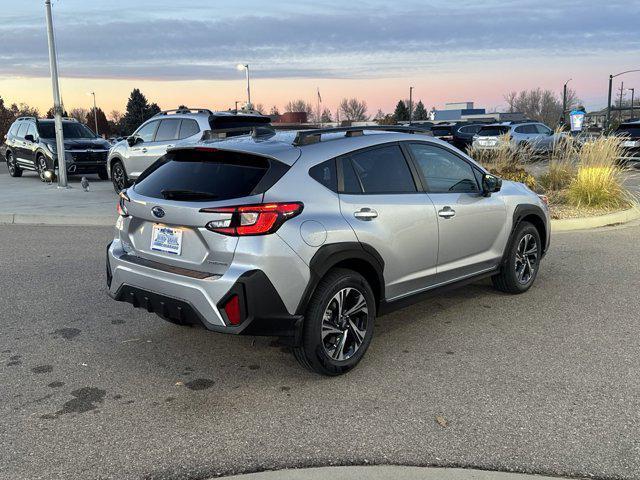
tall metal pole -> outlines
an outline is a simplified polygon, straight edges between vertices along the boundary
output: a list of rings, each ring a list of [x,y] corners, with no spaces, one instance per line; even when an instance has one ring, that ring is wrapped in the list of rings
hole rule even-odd
[[[95,131],[96,135],[99,135],[98,129],[97,114],[96,99],[95,92],[91,92],[92,96],[93,94],[94,111],[94,115]]]
[[[249,67],[249,66],[250,65],[246,64],[245,64],[247,87],[248,108],[252,108],[251,105],[250,80]]]
[[[606,122],[605,129],[609,129],[611,122],[611,111],[612,91],[613,75],[609,75],[608,94],[608,100],[607,107]]]
[[[619,107],[618,120],[620,123],[623,119],[622,103],[623,99],[624,82],[621,82],[619,100]]]
[[[412,96],[412,92],[414,88],[413,86],[410,87],[409,104],[409,123],[411,126],[413,115],[413,109]]]
[[[628,89],[632,92],[631,98],[631,119],[635,118],[634,117],[634,99],[635,87],[631,88]]]
[[[58,77],[57,60],[56,56],[51,7],[51,0],[45,0],[47,31],[50,66],[54,104],[54,119],[56,139],[56,145],[58,164],[58,186],[61,188],[67,188],[67,178],[64,142],[62,120],[62,110],[60,98]]]

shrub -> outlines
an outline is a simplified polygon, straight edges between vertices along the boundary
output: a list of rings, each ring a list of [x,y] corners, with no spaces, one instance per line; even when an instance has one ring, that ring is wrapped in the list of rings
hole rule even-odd
[[[480,149],[473,147],[469,148],[467,152],[470,156],[492,173],[504,179],[524,183],[530,188],[534,189],[536,185],[535,177],[530,174],[521,166],[520,161],[527,152],[515,149],[510,141],[510,136],[507,134],[500,137],[499,147],[492,149]]]
[[[579,161],[576,174],[568,186],[567,198],[570,203],[576,206],[601,207],[617,207],[629,204],[629,197],[622,185],[621,174],[617,162],[622,153],[621,140],[616,137],[601,137],[584,143],[579,152]]]

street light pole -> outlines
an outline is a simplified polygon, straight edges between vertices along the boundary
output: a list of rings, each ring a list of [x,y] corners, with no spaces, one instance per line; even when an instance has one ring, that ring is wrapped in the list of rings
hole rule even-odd
[[[97,114],[96,99],[95,92],[90,92],[91,95],[93,95],[94,111],[94,115],[95,131],[96,135],[99,135],[98,129]]]
[[[635,89],[634,87],[632,88],[627,89],[630,90],[632,95],[631,96],[631,111],[630,118],[633,119],[634,117],[634,97]]]
[[[611,112],[612,90],[613,78],[628,73],[640,72],[640,69],[633,69],[635,70],[630,70],[613,75],[609,75],[608,96],[607,112],[606,119],[606,123],[605,127],[608,128],[610,127],[611,116]]]
[[[564,123],[565,116],[567,112],[567,87],[568,83],[573,79],[571,78],[564,83],[563,90],[563,102],[562,121],[563,125]]]
[[[64,142],[62,120],[62,111],[59,88],[57,61],[53,28],[51,5],[51,0],[45,0],[46,18],[49,56],[54,105],[54,120],[56,139],[56,147],[58,163],[58,188],[67,188],[67,178]]]
[[[244,69],[246,74],[247,90],[247,107],[248,109],[252,108],[251,103],[250,83],[249,64],[238,64],[237,66],[238,70]]]
[[[409,125],[413,124],[412,123],[413,113],[412,92],[414,88],[413,86],[410,87],[409,104]]]

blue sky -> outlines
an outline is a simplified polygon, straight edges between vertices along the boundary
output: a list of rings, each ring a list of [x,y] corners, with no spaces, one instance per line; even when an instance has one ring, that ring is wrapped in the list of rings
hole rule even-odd
[[[296,96],[308,96],[314,82],[336,97],[341,92],[367,92],[371,107],[388,109],[403,93],[386,101],[394,86],[414,84],[431,105],[450,100],[468,99],[489,107],[498,107],[504,92],[537,86],[559,90],[566,79],[573,76],[573,85],[585,102],[595,107],[605,104],[607,74],[640,66],[640,1],[570,1],[526,0],[514,2],[482,1],[348,1],[323,0],[311,2],[295,1],[129,1],[53,0],[61,73],[75,82],[112,81],[121,84],[123,91],[138,82],[214,82],[221,92],[227,92],[225,82],[239,82],[236,62],[250,62],[256,82],[262,81],[264,104],[281,102],[277,81],[300,86],[300,93],[287,90]],[[45,79],[48,72],[43,0],[0,0],[0,95],[16,100],[24,93],[16,79]],[[630,76],[627,84],[640,83],[640,76]]]

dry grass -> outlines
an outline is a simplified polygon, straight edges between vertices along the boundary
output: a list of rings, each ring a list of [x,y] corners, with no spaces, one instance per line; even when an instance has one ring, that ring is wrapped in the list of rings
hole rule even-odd
[[[628,206],[630,202],[630,197],[622,185],[621,170],[617,164],[618,158],[622,155],[621,140],[615,136],[607,137],[603,136],[583,144],[578,156],[579,160],[576,171],[567,188],[567,199],[569,204],[579,207],[589,207],[618,208]]]
[[[515,149],[510,141],[510,136],[506,134],[499,137],[499,144],[497,148],[493,149],[483,149],[472,147],[468,149],[468,154],[492,173],[504,179],[525,183],[532,189],[536,187],[536,179],[524,169],[521,162],[523,157],[527,157],[527,152]]]
[[[555,192],[563,190],[569,186],[576,174],[580,151],[580,146],[573,136],[561,136],[557,142],[550,156],[548,171],[539,178],[540,186],[547,192]]]

